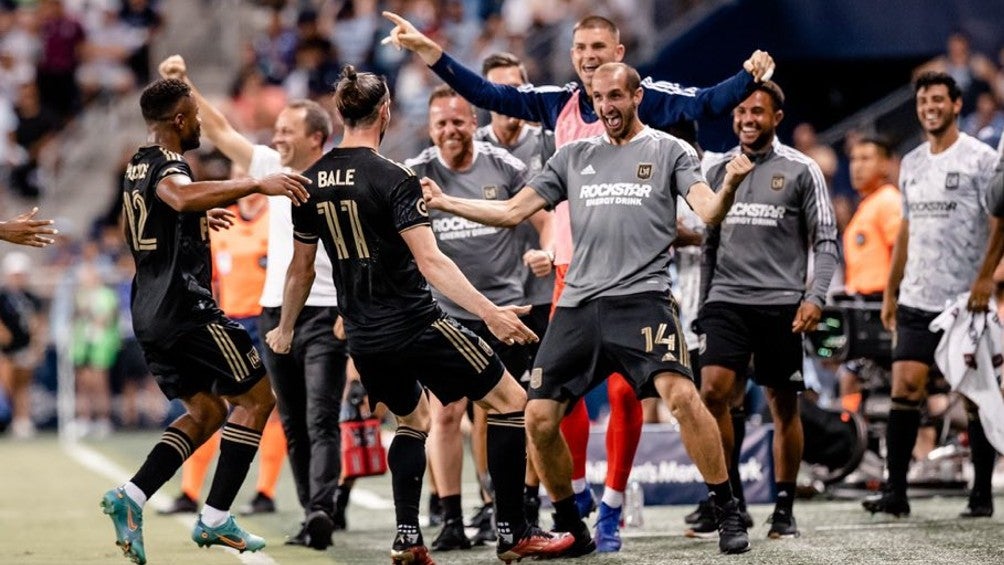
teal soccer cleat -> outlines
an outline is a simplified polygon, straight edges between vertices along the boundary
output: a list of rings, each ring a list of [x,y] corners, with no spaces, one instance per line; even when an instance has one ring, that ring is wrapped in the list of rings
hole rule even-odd
[[[220,545],[232,548],[242,553],[246,551],[255,552],[265,547],[266,543],[263,538],[247,532],[238,526],[232,515],[221,525],[214,528],[208,526],[203,523],[200,517],[197,521],[192,533],[192,538],[198,546],[203,547],[214,545]]]
[[[122,550],[124,555],[138,565],[144,565],[146,561],[142,530],[142,508],[127,496],[123,488],[119,487],[105,493],[100,503],[104,513],[108,514],[112,519],[116,535],[116,543]]]

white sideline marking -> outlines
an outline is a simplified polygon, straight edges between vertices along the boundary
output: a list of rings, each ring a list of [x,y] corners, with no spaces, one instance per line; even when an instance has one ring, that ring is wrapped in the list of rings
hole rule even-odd
[[[827,526],[819,526],[812,529],[816,531],[844,531],[868,529],[906,529],[923,527],[941,523],[948,523],[957,524],[959,520],[925,520],[927,521],[907,522],[895,522],[866,524],[850,524]]]
[[[394,509],[394,502],[385,498],[370,490],[357,487],[354,487],[351,492],[350,499],[350,504],[362,507],[371,510],[390,510]]]
[[[63,441],[61,445],[67,454],[83,466],[109,479],[115,483],[120,484],[129,480],[131,474],[113,461],[97,451],[79,443]],[[212,546],[232,555],[243,563],[250,565],[279,565],[276,561],[262,551],[251,553],[240,553],[233,549],[219,546]],[[172,500],[167,496],[158,492],[147,503],[156,510],[162,510],[170,507]],[[190,516],[175,516],[175,521],[184,525],[189,532],[193,524]]]

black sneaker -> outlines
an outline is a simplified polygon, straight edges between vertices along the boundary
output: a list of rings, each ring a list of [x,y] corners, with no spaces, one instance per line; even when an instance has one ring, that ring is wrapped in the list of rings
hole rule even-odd
[[[336,491],[335,500],[335,504],[333,512],[331,516],[334,531],[343,531],[347,529],[346,513],[348,502],[348,496],[344,493],[347,492],[340,489]]]
[[[684,522],[687,524],[695,524],[699,522],[703,516],[713,513],[711,500],[707,499],[700,501],[696,509],[684,517]]]
[[[446,521],[436,539],[432,543],[430,548],[434,551],[447,551],[461,549],[466,550],[472,548],[471,541],[466,536],[462,519],[456,518]]]
[[[699,503],[698,507],[684,518],[685,522],[692,526],[683,532],[686,537],[701,539],[709,539],[717,537],[718,533],[717,522],[713,504],[709,498]],[[740,504],[739,511],[748,530],[754,526],[754,521],[751,515],[745,507]]]
[[[714,503],[709,498],[701,502],[696,510],[684,518],[691,526],[684,531],[686,537],[702,539],[711,539],[718,536],[718,519],[715,509]]]
[[[443,510],[441,502],[438,496],[434,494],[430,494],[428,502],[429,526],[438,526],[444,524]]]
[[[863,508],[873,514],[880,513],[890,514],[897,517],[905,517],[910,515],[910,505],[905,495],[898,495],[887,489],[880,493],[865,498],[862,502]]]
[[[478,546],[496,542],[497,538],[495,517],[493,504],[484,504],[478,511],[467,525],[469,527],[475,527],[479,529],[471,540],[473,545]]]
[[[435,561],[429,556],[429,550],[424,544],[421,534],[413,535],[398,532],[392,545],[391,556],[393,565],[435,565]]]
[[[524,513],[527,523],[531,526],[539,526],[539,514],[541,502],[538,495],[525,492],[523,496],[523,505]]]
[[[746,525],[747,529],[754,527],[754,520],[746,507],[740,505],[740,513],[743,518],[744,522]]]
[[[332,545],[332,534],[334,527],[331,517],[324,510],[316,510],[307,515],[304,528],[307,534],[307,545],[314,549],[323,550]]]
[[[251,501],[240,509],[239,514],[243,516],[266,513],[274,513],[276,510],[274,499],[259,491]]]
[[[791,511],[779,509],[775,509],[768,521],[771,526],[768,533],[768,538],[773,539],[779,539],[796,538],[801,535],[797,527],[796,521]]]
[[[333,531],[343,531],[347,529],[346,513],[346,509],[340,505],[336,504],[334,511],[331,517],[333,524]]]
[[[575,539],[574,543],[562,553],[562,557],[577,557],[586,555],[596,551],[596,544],[592,538],[588,527],[582,519],[578,519],[571,523],[562,523],[556,514],[552,514],[554,525],[554,533],[565,532],[572,534]]]
[[[737,499],[733,499],[723,505],[715,505],[714,509],[718,518],[719,548],[722,553],[731,554],[744,553],[750,549],[750,545],[747,528],[739,508]]]
[[[301,546],[305,547],[308,546],[308,535],[305,524],[301,524],[300,530],[294,535],[289,537],[285,540],[284,545],[295,546]]]
[[[196,513],[198,510],[198,502],[191,498],[186,493],[181,493],[177,498],[173,500],[170,506],[164,509],[158,510],[157,513],[163,515],[167,515],[187,513]]]
[[[992,517],[994,510],[993,502],[992,498],[981,495],[975,492],[970,494],[967,506],[959,515],[960,518],[973,518]]]

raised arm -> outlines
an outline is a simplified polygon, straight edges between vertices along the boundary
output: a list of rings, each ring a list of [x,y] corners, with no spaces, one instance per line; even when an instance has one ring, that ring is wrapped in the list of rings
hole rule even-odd
[[[419,31],[407,20],[391,12],[383,12],[384,16],[396,25],[384,41],[414,52],[445,82],[473,105],[509,116],[542,123],[546,129],[553,130],[560,110],[571,96],[571,90],[558,87],[534,87],[530,85],[516,87],[491,83],[475,72],[465,67],[444,52],[440,46]]]
[[[530,306],[513,306],[499,307],[491,302],[472,285],[452,260],[440,251],[437,245],[431,228],[426,224],[421,224],[401,232],[402,237],[414,256],[419,269],[428,282],[452,301],[483,320],[494,335],[507,344],[518,343],[522,344],[536,342],[539,338],[519,320],[519,316],[527,314],[530,310]]]
[[[273,351],[280,354],[285,354],[290,351],[295,324],[309,295],[315,276],[315,261],[317,245],[294,240],[293,256],[287,271],[284,287],[282,307],[279,324],[266,334],[266,342]]]
[[[250,168],[254,144],[235,130],[220,110],[208,101],[195,86],[187,74],[187,67],[184,59],[179,55],[172,55],[161,62],[158,68],[160,75],[164,78],[173,78],[182,80],[191,87],[193,96],[198,106],[204,135],[225,155],[237,165],[246,171]]]
[[[512,228],[547,206],[547,201],[531,187],[525,187],[513,197],[504,201],[494,201],[458,198],[444,194],[439,186],[430,178],[423,178],[421,182],[424,200],[429,208],[441,210],[482,224],[508,228]]]
[[[744,68],[733,76],[713,86],[705,88],[684,87],[676,83],[664,81],[656,81],[649,77],[643,80],[644,95],[639,107],[639,115],[644,123],[662,129],[684,120],[698,120],[719,117],[727,114],[747,97],[755,84],[772,74],[775,65],[770,55],[764,51],[756,50],[744,63]]]
[[[686,200],[691,207],[704,223],[711,226],[718,225],[726,216],[734,201],[736,190],[745,177],[752,171],[754,165],[745,154],[739,154],[726,164],[726,173],[721,187],[716,193],[705,182],[699,182],[690,187]]]

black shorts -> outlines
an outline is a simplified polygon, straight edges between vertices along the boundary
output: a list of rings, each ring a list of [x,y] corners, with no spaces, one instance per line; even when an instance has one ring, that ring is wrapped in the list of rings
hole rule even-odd
[[[427,327],[416,339],[396,350],[384,352],[353,353],[353,359],[369,398],[371,407],[382,401],[394,415],[403,416],[414,412],[425,386],[445,405],[465,397],[474,400],[479,400],[488,394],[502,378],[505,372],[502,362],[486,341],[452,318],[444,316]]]
[[[522,318],[523,322],[539,337],[540,341],[526,346],[528,353],[528,358],[531,365],[539,350],[542,341],[549,325],[551,308],[551,303],[545,304],[537,304],[533,305],[530,313]]]
[[[738,378],[743,378],[747,373],[751,357],[754,365],[753,379],[757,384],[780,390],[792,390],[801,391],[805,389],[802,373],[803,361],[802,334],[792,333],[792,323],[800,305],[748,305],[720,302],[711,302],[704,305],[699,314],[700,361],[702,366],[720,366],[735,372]]]
[[[250,390],[266,373],[259,353],[255,348],[248,333],[242,326],[227,318],[223,317],[215,321],[182,334],[167,348],[156,342],[142,344],[147,364],[164,394],[170,399],[187,397],[199,392],[208,392],[222,396],[238,396]]]
[[[658,396],[652,379],[659,373],[674,372],[692,379],[687,349],[672,298],[666,294],[653,292],[622,296],[596,298],[577,307],[557,307],[533,365],[528,398],[569,401],[569,409],[580,398],[614,372],[620,372],[632,384],[638,398]]]
[[[902,305],[897,307],[896,316],[896,330],[893,335],[893,361],[915,361],[930,365],[934,365],[934,354],[943,332],[931,332],[928,325],[940,314],[936,312],[930,312]]]
[[[528,350],[528,346],[519,344],[509,345],[502,342],[494,336],[482,320],[457,320],[463,325],[472,331],[478,336],[486,341],[499,357],[507,371],[519,382],[528,369],[531,361]],[[529,326],[525,318],[520,319]],[[525,387],[527,383],[523,382]]]

